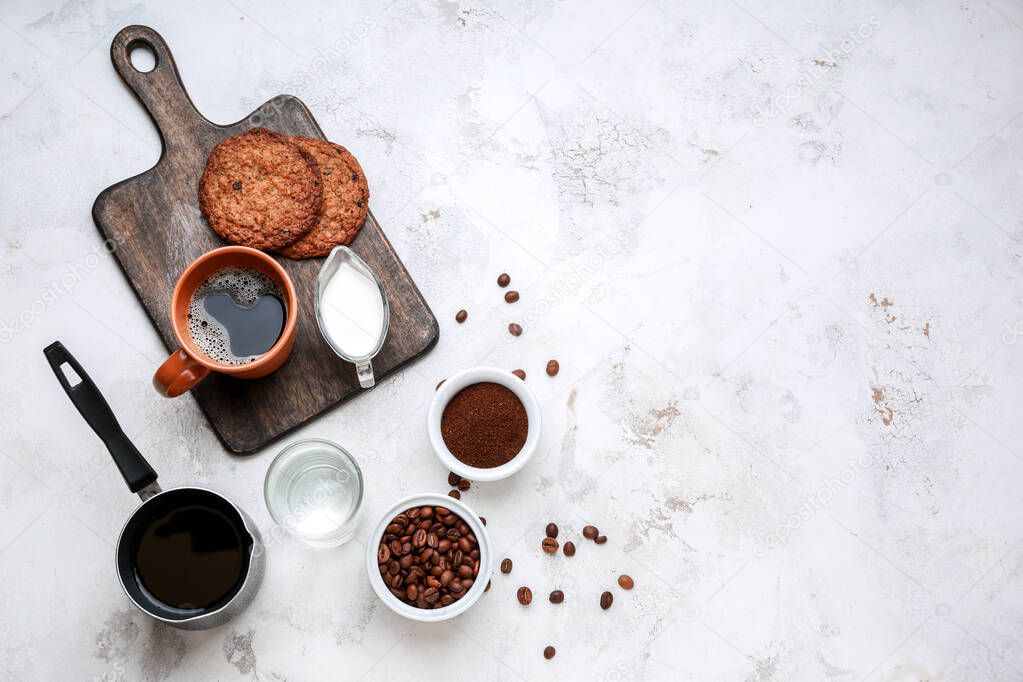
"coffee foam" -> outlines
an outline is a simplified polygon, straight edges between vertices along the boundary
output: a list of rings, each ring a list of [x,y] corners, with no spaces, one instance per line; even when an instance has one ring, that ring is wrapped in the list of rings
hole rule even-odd
[[[208,358],[221,364],[236,365],[248,364],[260,356],[239,357],[231,353],[227,330],[205,310],[204,300],[211,294],[226,293],[239,305],[251,308],[263,295],[272,295],[284,301],[280,288],[270,277],[261,272],[247,268],[225,268],[214,273],[201,284],[192,295],[187,314],[189,333],[193,341]]]

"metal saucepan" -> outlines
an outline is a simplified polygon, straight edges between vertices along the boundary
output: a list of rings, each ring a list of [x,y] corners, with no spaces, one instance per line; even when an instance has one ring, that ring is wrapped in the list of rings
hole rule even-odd
[[[103,396],[75,358],[57,341],[45,348],[44,353],[61,386],[94,432],[102,439],[131,491],[139,495],[143,503],[132,513],[122,529],[116,547],[116,565],[120,582],[128,598],[143,612],[171,626],[189,630],[211,629],[225,623],[249,605],[261,583],[265,567],[265,550],[258,530],[248,515],[222,495],[200,487],[180,487],[162,490],[157,483],[157,474],[124,433]]]

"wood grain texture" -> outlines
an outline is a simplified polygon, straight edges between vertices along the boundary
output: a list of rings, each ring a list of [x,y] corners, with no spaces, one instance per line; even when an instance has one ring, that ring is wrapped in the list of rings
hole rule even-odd
[[[198,208],[198,183],[210,151],[223,139],[260,125],[284,134],[325,137],[303,102],[292,96],[276,96],[246,118],[231,125],[217,125],[204,118],[194,107],[183,85],[167,45],[157,32],[145,26],[128,26],[115,36],[110,53],[116,71],[147,109],[163,141],[163,153],[154,168],[102,191],[93,207],[93,218],[101,233],[114,244],[117,259],[169,351],[177,347],[169,316],[170,297],[178,276],[198,255],[224,244],[207,225]],[[300,261],[277,258],[293,280],[300,300],[297,340],[291,357],[279,371],[261,380],[240,380],[213,374],[191,392],[226,448],[236,453],[250,453],[361,392],[353,366],[338,358],[320,336],[314,310],[315,280],[323,259]],[[351,247],[377,272],[385,286],[392,314],[388,338],[373,364],[378,381],[433,348],[439,335],[438,323],[371,212]],[[156,65],[151,72],[138,72],[130,63],[130,51],[139,45],[149,48],[156,56]]]

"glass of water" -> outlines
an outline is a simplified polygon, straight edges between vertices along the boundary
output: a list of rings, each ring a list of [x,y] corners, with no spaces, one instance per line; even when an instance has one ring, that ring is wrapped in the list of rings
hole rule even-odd
[[[363,498],[363,480],[361,471],[355,459],[345,450],[333,442],[321,439],[304,439],[291,444],[278,454],[270,465],[265,478],[264,495],[269,512],[276,523],[298,538],[311,545],[319,547],[339,546],[354,537]]]

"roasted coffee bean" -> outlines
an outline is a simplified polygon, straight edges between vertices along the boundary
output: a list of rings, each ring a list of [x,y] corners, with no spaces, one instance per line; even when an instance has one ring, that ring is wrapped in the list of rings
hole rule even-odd
[[[547,362],[546,368],[546,373],[552,377],[558,374],[560,368],[559,361],[552,359]]]
[[[607,537],[604,535],[598,535],[594,540],[595,544],[601,545],[607,542]]]
[[[511,280],[510,276],[506,273],[501,273],[497,279],[497,283],[501,288],[505,287],[509,284]]]
[[[520,296],[518,291],[512,290],[508,290],[504,295],[504,299],[506,303],[514,303],[518,301]]]
[[[599,535],[599,530],[595,526],[589,525],[585,525],[582,531],[584,538],[592,540]]]
[[[511,335],[517,337],[522,334],[523,328],[517,323],[510,323],[508,326],[508,330]]]
[[[471,486],[471,482],[465,479],[463,479],[457,484],[457,488],[461,491],[465,491],[469,490]]]
[[[556,655],[556,650],[554,646],[549,645],[544,648],[543,653],[544,658],[548,660],[552,659]]]
[[[461,309],[456,313],[455,318],[456,322],[460,324],[465,322],[467,318],[468,314],[465,309]]]
[[[520,369],[516,369],[512,371],[512,375],[513,374],[522,380],[526,380],[526,373],[524,370]]]
[[[483,526],[487,526],[487,522],[486,517],[480,516],[480,520]]]
[[[395,517],[387,527],[391,532],[385,532],[378,546],[378,566],[386,587],[398,599],[417,608],[430,609],[454,603],[473,587],[478,571],[479,548],[477,538],[463,520],[446,508],[427,505],[410,509]]]
[[[556,553],[559,546],[558,541],[552,537],[544,537],[541,543],[542,548],[545,553],[552,554]]]
[[[576,552],[576,547],[572,541],[569,541],[564,544],[563,549],[564,555],[568,557],[574,556]]]
[[[632,577],[626,574],[623,574],[618,577],[618,583],[620,587],[626,590],[630,590],[633,589],[635,583]]]
[[[500,567],[500,571],[504,574],[509,574],[512,570],[513,566],[513,562],[510,558],[506,558],[501,561]]]
[[[529,587],[523,586],[517,589],[517,599],[522,606],[527,606],[531,603],[532,599],[532,593]]]
[[[559,533],[558,526],[552,522],[547,524],[545,531],[546,536],[550,538],[557,538]]]
[[[448,494],[448,496],[453,498],[456,499],[460,499],[461,495],[459,491],[456,489],[452,489]]]
[[[461,476],[453,472],[449,472],[447,479],[449,486],[453,487],[457,487],[457,486],[461,480]]]
[[[564,600],[565,596],[563,590],[555,590],[550,593],[549,597],[549,601],[554,604],[561,604]]]
[[[613,602],[613,597],[612,592],[606,591],[601,594],[600,599],[600,606],[604,611],[610,608]]]
[[[488,592],[491,587],[491,582],[492,581],[488,580],[487,584],[484,590],[484,592]]]

